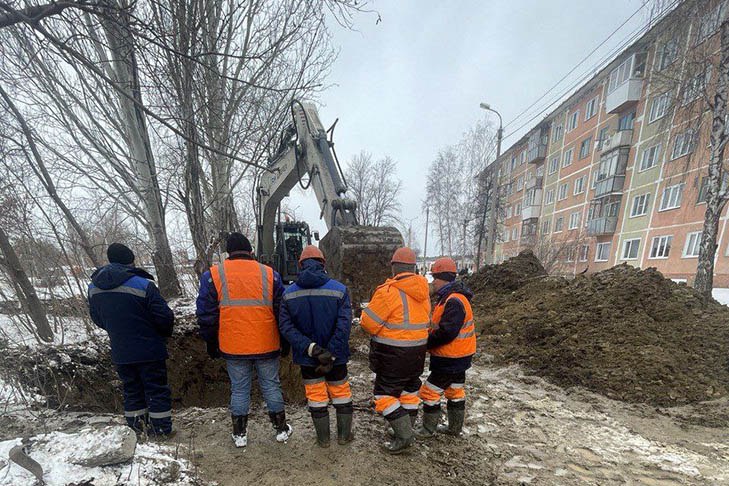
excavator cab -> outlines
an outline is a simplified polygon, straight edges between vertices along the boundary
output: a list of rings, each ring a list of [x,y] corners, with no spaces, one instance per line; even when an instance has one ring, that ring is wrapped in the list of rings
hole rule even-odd
[[[281,275],[284,284],[289,284],[296,280],[299,271],[298,260],[304,248],[311,243],[311,232],[307,223],[299,221],[285,221],[277,223],[275,233],[275,251],[273,257],[273,266]]]

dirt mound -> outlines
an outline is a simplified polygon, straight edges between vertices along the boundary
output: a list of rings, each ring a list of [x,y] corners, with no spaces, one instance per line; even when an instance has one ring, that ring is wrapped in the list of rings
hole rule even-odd
[[[49,346],[38,349],[19,347],[0,349],[0,368],[4,380],[9,383],[19,383],[25,389],[43,397],[49,407],[76,411],[117,412],[122,410],[121,383],[111,362],[108,343],[89,341],[77,345]],[[228,405],[230,394],[229,380],[223,359],[212,360],[207,356],[204,342],[197,337],[194,327],[184,324],[184,320],[168,343],[169,357],[167,363],[169,384],[172,390],[173,407],[219,407]],[[281,378],[285,398],[288,402],[301,403],[305,400],[298,366],[293,365],[289,357],[281,362]],[[261,399],[255,382],[253,392],[254,400]]]
[[[546,276],[547,273],[541,263],[531,250],[524,250],[517,256],[507,260],[501,264],[487,265],[483,267],[476,273],[467,280],[469,287],[475,292],[493,291],[494,292],[511,292],[518,289],[533,279]]]
[[[643,402],[655,405],[669,406],[712,399],[729,394],[729,309],[713,301],[706,302],[692,289],[666,279],[655,269],[641,270],[624,264],[590,276],[581,276],[571,281],[554,278],[531,279],[500,302],[493,302],[488,291],[481,291],[474,300],[478,322],[490,352],[501,362],[518,362],[563,386],[579,385],[610,397],[630,402]]]

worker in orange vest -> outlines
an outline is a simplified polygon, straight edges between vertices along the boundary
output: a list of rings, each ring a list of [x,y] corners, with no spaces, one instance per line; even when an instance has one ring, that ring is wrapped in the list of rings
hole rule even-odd
[[[471,365],[472,358],[476,351],[476,343],[475,328],[470,301],[473,295],[463,282],[456,280],[457,268],[455,262],[449,258],[441,258],[435,261],[431,270],[434,279],[433,286],[436,293],[437,303],[433,311],[432,321],[433,327],[428,337],[427,347],[430,354],[430,374],[427,380],[421,387],[419,395],[423,402],[424,414],[422,424],[416,431],[418,437],[425,438],[433,437],[438,432],[456,436],[460,435],[465,417],[465,372]],[[438,425],[441,413],[440,403],[443,393],[447,400],[448,426]]]
[[[428,284],[424,277],[416,274],[416,255],[410,248],[404,247],[397,249],[391,260],[392,276],[376,289],[368,305],[362,313],[361,326],[371,337],[369,360],[371,369],[376,373],[374,387],[375,409],[387,419],[393,431],[394,439],[384,446],[390,454],[399,454],[409,448],[414,438],[413,426],[417,416],[420,400],[417,393],[421,385],[420,376],[423,370],[428,336],[430,307]]]
[[[236,447],[245,447],[247,443],[247,427],[252,377],[255,368],[258,381],[278,442],[286,442],[294,429],[286,422],[283,397],[279,375],[279,358],[282,346],[277,323],[277,318],[283,291],[281,276],[271,268],[255,260],[249,240],[239,232],[229,234],[226,243],[227,260],[212,267],[201,276],[200,291],[197,300],[197,314],[201,337],[206,341],[208,353],[211,358],[223,357],[226,361],[228,373],[231,380],[231,395],[230,408],[233,425],[232,439]]]

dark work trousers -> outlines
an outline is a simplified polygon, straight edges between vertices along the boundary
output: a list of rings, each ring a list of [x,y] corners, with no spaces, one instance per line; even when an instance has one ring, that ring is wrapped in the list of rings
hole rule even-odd
[[[408,414],[414,417],[418,415],[418,408],[420,401],[418,394],[421,384],[420,373],[403,376],[388,376],[377,372],[375,379],[374,387],[375,405],[377,412],[381,414],[390,421],[394,420]]]
[[[128,425],[137,431],[141,431],[145,426],[149,435],[156,435],[169,434],[172,430],[171,407],[171,393],[167,380],[166,360],[159,361],[116,365],[119,376],[123,383],[124,412]]]

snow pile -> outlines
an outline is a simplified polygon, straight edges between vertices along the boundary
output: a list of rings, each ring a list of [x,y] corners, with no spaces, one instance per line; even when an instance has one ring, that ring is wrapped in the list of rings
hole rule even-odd
[[[176,456],[176,448],[156,443],[136,444],[136,438],[131,430],[123,425],[98,429],[89,428],[73,434],[54,432],[33,437],[26,448],[27,454],[43,468],[43,478],[47,486],[91,483],[100,485],[104,484],[135,485],[169,484],[194,486],[201,483],[194,476],[191,465],[185,460]],[[21,438],[0,442],[0,485],[34,484],[33,473],[8,460],[10,449],[22,444]]]

